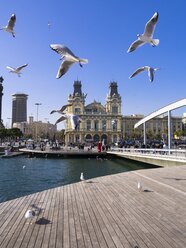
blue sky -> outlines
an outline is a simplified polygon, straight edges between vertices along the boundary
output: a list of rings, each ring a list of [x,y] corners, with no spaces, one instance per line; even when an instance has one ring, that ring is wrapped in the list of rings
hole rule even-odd
[[[12,114],[12,94],[20,92],[28,94],[28,116],[33,115],[36,121],[37,109],[35,103],[43,103],[39,108],[39,120],[55,123],[58,115],[50,115],[51,109],[57,109],[67,102],[68,95],[73,92],[73,80],[81,80],[83,93],[87,93],[86,105],[95,100],[105,104],[109,83],[115,80],[118,84],[118,90],[122,98],[122,115],[141,114],[146,115],[168,104],[186,97],[186,50],[182,43],[186,39],[185,22],[185,16],[186,4],[185,0],[172,1],[160,0],[153,1],[149,0],[97,0],[93,1],[81,0],[53,0],[43,1],[7,0],[1,2],[0,15],[0,26],[5,26],[10,16],[15,13],[17,18],[15,27],[16,39],[8,33],[0,30],[0,73],[4,78],[4,90],[2,114],[4,125],[9,125]],[[77,56],[88,59],[89,63],[82,68],[77,64],[73,65],[67,73],[61,79],[56,79],[56,74],[60,64],[59,55],[51,50],[49,45],[55,43],[64,44],[70,48]],[[159,18],[153,38],[160,38],[160,45],[154,48],[147,44],[128,55],[127,50],[138,34],[143,33],[145,24],[157,10],[159,14]],[[131,79],[128,78],[134,70],[145,65],[162,68],[155,75],[154,83],[150,83],[145,72]],[[8,72],[6,66],[16,67],[28,62],[28,67],[24,68],[21,78]],[[186,108],[173,112],[174,115],[182,115]],[[52,24],[48,28],[48,22]]]

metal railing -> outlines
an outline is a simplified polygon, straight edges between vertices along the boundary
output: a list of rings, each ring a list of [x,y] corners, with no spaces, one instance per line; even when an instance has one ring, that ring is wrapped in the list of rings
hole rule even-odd
[[[113,153],[119,153],[133,156],[150,157],[158,158],[158,157],[162,159],[168,159],[185,160],[186,162],[186,149],[150,149],[132,148],[112,148],[111,151]]]

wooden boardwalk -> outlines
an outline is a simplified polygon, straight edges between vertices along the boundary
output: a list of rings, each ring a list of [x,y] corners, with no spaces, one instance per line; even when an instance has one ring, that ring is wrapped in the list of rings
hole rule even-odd
[[[0,247],[3,248],[33,247],[38,248],[42,247],[55,248],[59,247],[68,248],[122,248],[120,247],[129,248],[186,248],[186,166],[177,167],[141,170],[97,178],[90,180],[48,190],[9,201],[0,204]],[[32,203],[41,209],[40,214],[32,220],[26,220],[24,216],[26,211],[31,208]],[[137,189],[137,182],[142,181],[143,189],[140,193]]]

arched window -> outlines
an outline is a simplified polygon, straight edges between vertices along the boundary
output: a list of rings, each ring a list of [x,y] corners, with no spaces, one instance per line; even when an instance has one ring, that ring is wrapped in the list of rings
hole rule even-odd
[[[92,140],[92,136],[89,134],[88,133],[85,137],[86,140]]]
[[[99,135],[95,134],[93,138],[94,142],[99,142],[100,140],[100,139]]]

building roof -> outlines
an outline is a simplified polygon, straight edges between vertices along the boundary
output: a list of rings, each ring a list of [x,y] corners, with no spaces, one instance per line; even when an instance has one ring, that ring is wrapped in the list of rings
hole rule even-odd
[[[94,102],[91,103],[85,106],[85,111],[88,111],[96,113],[101,113],[99,112],[104,113],[106,112],[106,108],[99,102],[94,101]]]

